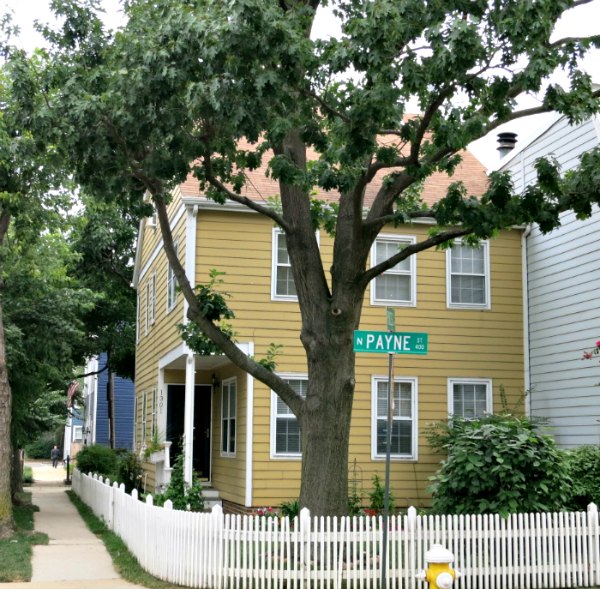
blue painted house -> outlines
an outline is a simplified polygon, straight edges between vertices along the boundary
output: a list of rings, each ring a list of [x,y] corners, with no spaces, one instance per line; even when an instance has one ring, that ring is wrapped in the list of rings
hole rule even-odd
[[[85,411],[84,416],[83,438],[84,444],[94,444],[109,445],[109,425],[108,394],[109,374],[106,368],[107,354],[103,353],[97,357],[90,359],[86,367],[86,374],[90,375],[85,378],[83,391]],[[115,448],[133,449],[135,393],[133,381],[114,375],[115,440]]]

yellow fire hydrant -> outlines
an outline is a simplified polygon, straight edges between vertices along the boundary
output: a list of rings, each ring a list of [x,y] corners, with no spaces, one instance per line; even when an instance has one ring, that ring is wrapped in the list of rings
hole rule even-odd
[[[425,555],[425,559],[428,564],[427,569],[419,571],[416,576],[421,580],[426,580],[429,584],[429,589],[450,589],[454,583],[455,579],[459,577],[460,573],[449,565],[454,561],[454,554],[439,544],[433,544],[430,549]]]

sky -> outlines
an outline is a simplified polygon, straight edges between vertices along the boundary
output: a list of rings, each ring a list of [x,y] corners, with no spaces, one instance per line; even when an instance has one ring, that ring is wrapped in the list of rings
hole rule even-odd
[[[0,15],[8,10],[13,12],[14,22],[19,25],[21,31],[17,44],[30,51],[44,41],[34,29],[34,21],[53,22],[53,16],[49,6],[51,0],[0,0]],[[518,133],[518,142],[525,141],[549,120],[549,115],[539,115],[528,120],[523,119],[509,125],[497,128],[491,135],[473,143],[470,147],[477,157],[490,169],[499,164],[499,156],[496,150],[496,134],[502,131],[512,131]],[[589,3],[568,11],[558,24],[553,39],[574,36],[588,36],[600,33],[600,0],[593,0]],[[339,34],[339,24],[335,21],[330,9],[320,9],[312,34],[322,38]],[[105,21],[110,28],[116,28],[124,21],[119,0],[100,0],[106,15]],[[585,69],[592,77],[593,81],[600,84],[600,51],[596,50],[587,57],[583,64]],[[540,97],[528,96],[521,100],[522,107],[527,108],[540,104]],[[565,76],[558,75],[551,81],[560,84],[566,81]]]

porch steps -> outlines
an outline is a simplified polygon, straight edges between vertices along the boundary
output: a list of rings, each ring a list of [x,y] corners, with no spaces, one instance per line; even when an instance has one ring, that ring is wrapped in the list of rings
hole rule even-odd
[[[213,506],[217,505],[222,506],[222,501],[220,498],[218,490],[211,487],[207,487],[203,486],[202,491],[202,495],[204,499],[205,510],[210,511]]]

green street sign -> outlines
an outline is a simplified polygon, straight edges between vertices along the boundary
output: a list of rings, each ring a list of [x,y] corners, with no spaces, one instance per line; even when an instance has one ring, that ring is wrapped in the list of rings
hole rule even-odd
[[[395,331],[395,309],[392,307],[387,307],[386,309],[386,313],[387,329],[390,333]]]
[[[354,352],[406,354],[416,354],[423,355],[427,354],[428,338],[428,333],[396,332],[392,333],[380,331],[354,331]]]

